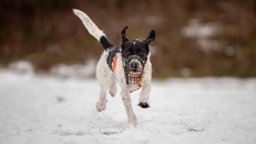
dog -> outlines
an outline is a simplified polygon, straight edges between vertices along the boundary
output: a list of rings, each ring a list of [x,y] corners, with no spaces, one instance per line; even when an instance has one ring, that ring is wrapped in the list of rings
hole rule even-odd
[[[121,94],[122,100],[126,110],[128,118],[128,123],[132,123],[135,127],[137,124],[137,119],[133,111],[129,94],[134,91],[141,89],[139,100],[139,106],[143,108],[149,108],[149,94],[151,89],[152,67],[150,60],[149,44],[155,40],[156,33],[155,30],[151,30],[149,34],[145,40],[137,40],[139,39],[129,40],[126,36],[126,30],[128,29],[128,25],[121,31],[121,35],[122,41],[121,45],[114,45],[110,43],[106,36],[89,17],[88,15],[81,11],[77,9],[73,9],[73,13],[80,18],[83,24],[91,35],[97,39],[101,44],[103,46],[104,50],[97,64],[96,69],[96,77],[98,80],[101,88],[100,93],[99,101],[96,103],[96,107],[99,112],[105,109],[107,100],[106,97],[108,91],[111,96],[115,96],[117,91],[116,82],[120,83],[121,90]]]

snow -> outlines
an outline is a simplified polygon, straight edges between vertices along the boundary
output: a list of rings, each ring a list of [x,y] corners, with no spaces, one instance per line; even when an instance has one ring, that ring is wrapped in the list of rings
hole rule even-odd
[[[119,94],[113,98],[109,96],[106,110],[100,113],[96,111],[95,103],[98,99],[99,91],[99,86],[94,78],[88,78],[84,79],[72,77],[68,78],[62,78],[52,75],[18,72],[11,69],[0,69],[0,144],[82,144],[86,143],[97,144],[132,144],[164,144],[168,143],[189,144],[193,143],[222,144],[254,144],[256,140],[256,79],[220,78],[190,78],[184,79],[172,78],[162,81],[153,80],[152,85],[152,91],[150,95],[150,103],[151,107],[148,109],[143,109],[137,106],[139,91],[132,94],[132,102],[134,110],[138,120],[138,124],[136,128],[127,123],[127,118],[125,110]]]
[[[219,34],[221,31],[221,27],[218,23],[214,22],[210,22],[206,23],[201,22],[199,19],[192,19],[188,22],[190,23],[182,30],[182,34],[186,37],[190,37],[203,38],[212,37]]]
[[[234,47],[229,45],[227,42],[221,41],[214,39],[214,37],[218,36],[223,33],[225,32],[225,31],[222,26],[219,22],[202,22],[200,19],[192,18],[188,23],[181,31],[182,36],[188,38],[192,38],[196,40],[197,48],[198,48],[204,52],[207,53],[214,51],[222,52],[228,56],[233,56],[235,53],[236,52]]]
[[[72,65],[61,64],[54,67],[50,70],[50,73],[58,77],[76,77],[85,78],[89,78],[93,76],[96,69],[95,64],[96,66],[96,61],[94,59],[90,59],[89,61],[88,59],[85,65],[80,64]]]

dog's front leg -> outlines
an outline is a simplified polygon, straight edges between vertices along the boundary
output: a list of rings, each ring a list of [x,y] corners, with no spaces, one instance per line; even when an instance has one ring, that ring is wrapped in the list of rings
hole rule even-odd
[[[133,111],[131,103],[130,96],[128,92],[127,88],[123,88],[121,92],[121,95],[124,106],[125,106],[128,118],[128,122],[133,124],[135,127],[137,124],[137,119]]]
[[[149,106],[149,95],[151,90],[151,86],[150,82],[151,84],[152,74],[152,69],[151,64],[152,63],[148,62],[145,68],[145,69],[142,81],[142,89],[140,94],[139,103],[138,105],[143,108],[148,108]]]
[[[140,95],[139,102],[139,104],[138,105],[143,108],[148,108],[149,106],[149,94],[151,89],[151,85],[148,83],[147,83],[143,85],[142,88]]]

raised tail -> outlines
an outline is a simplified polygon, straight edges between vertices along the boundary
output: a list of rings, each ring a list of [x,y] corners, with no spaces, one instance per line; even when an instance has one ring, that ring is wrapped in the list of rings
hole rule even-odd
[[[73,9],[73,13],[77,16],[79,17],[83,24],[91,35],[97,39],[102,45],[104,49],[108,49],[108,48],[113,46],[108,40],[106,36],[97,26],[90,18],[89,16],[80,10],[76,9]]]

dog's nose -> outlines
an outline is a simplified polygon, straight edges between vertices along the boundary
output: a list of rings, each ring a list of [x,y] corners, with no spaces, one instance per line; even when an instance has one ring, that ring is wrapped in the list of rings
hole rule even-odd
[[[139,66],[138,62],[130,62],[129,66],[130,70],[134,71],[135,72],[139,71],[138,68],[139,70]]]

